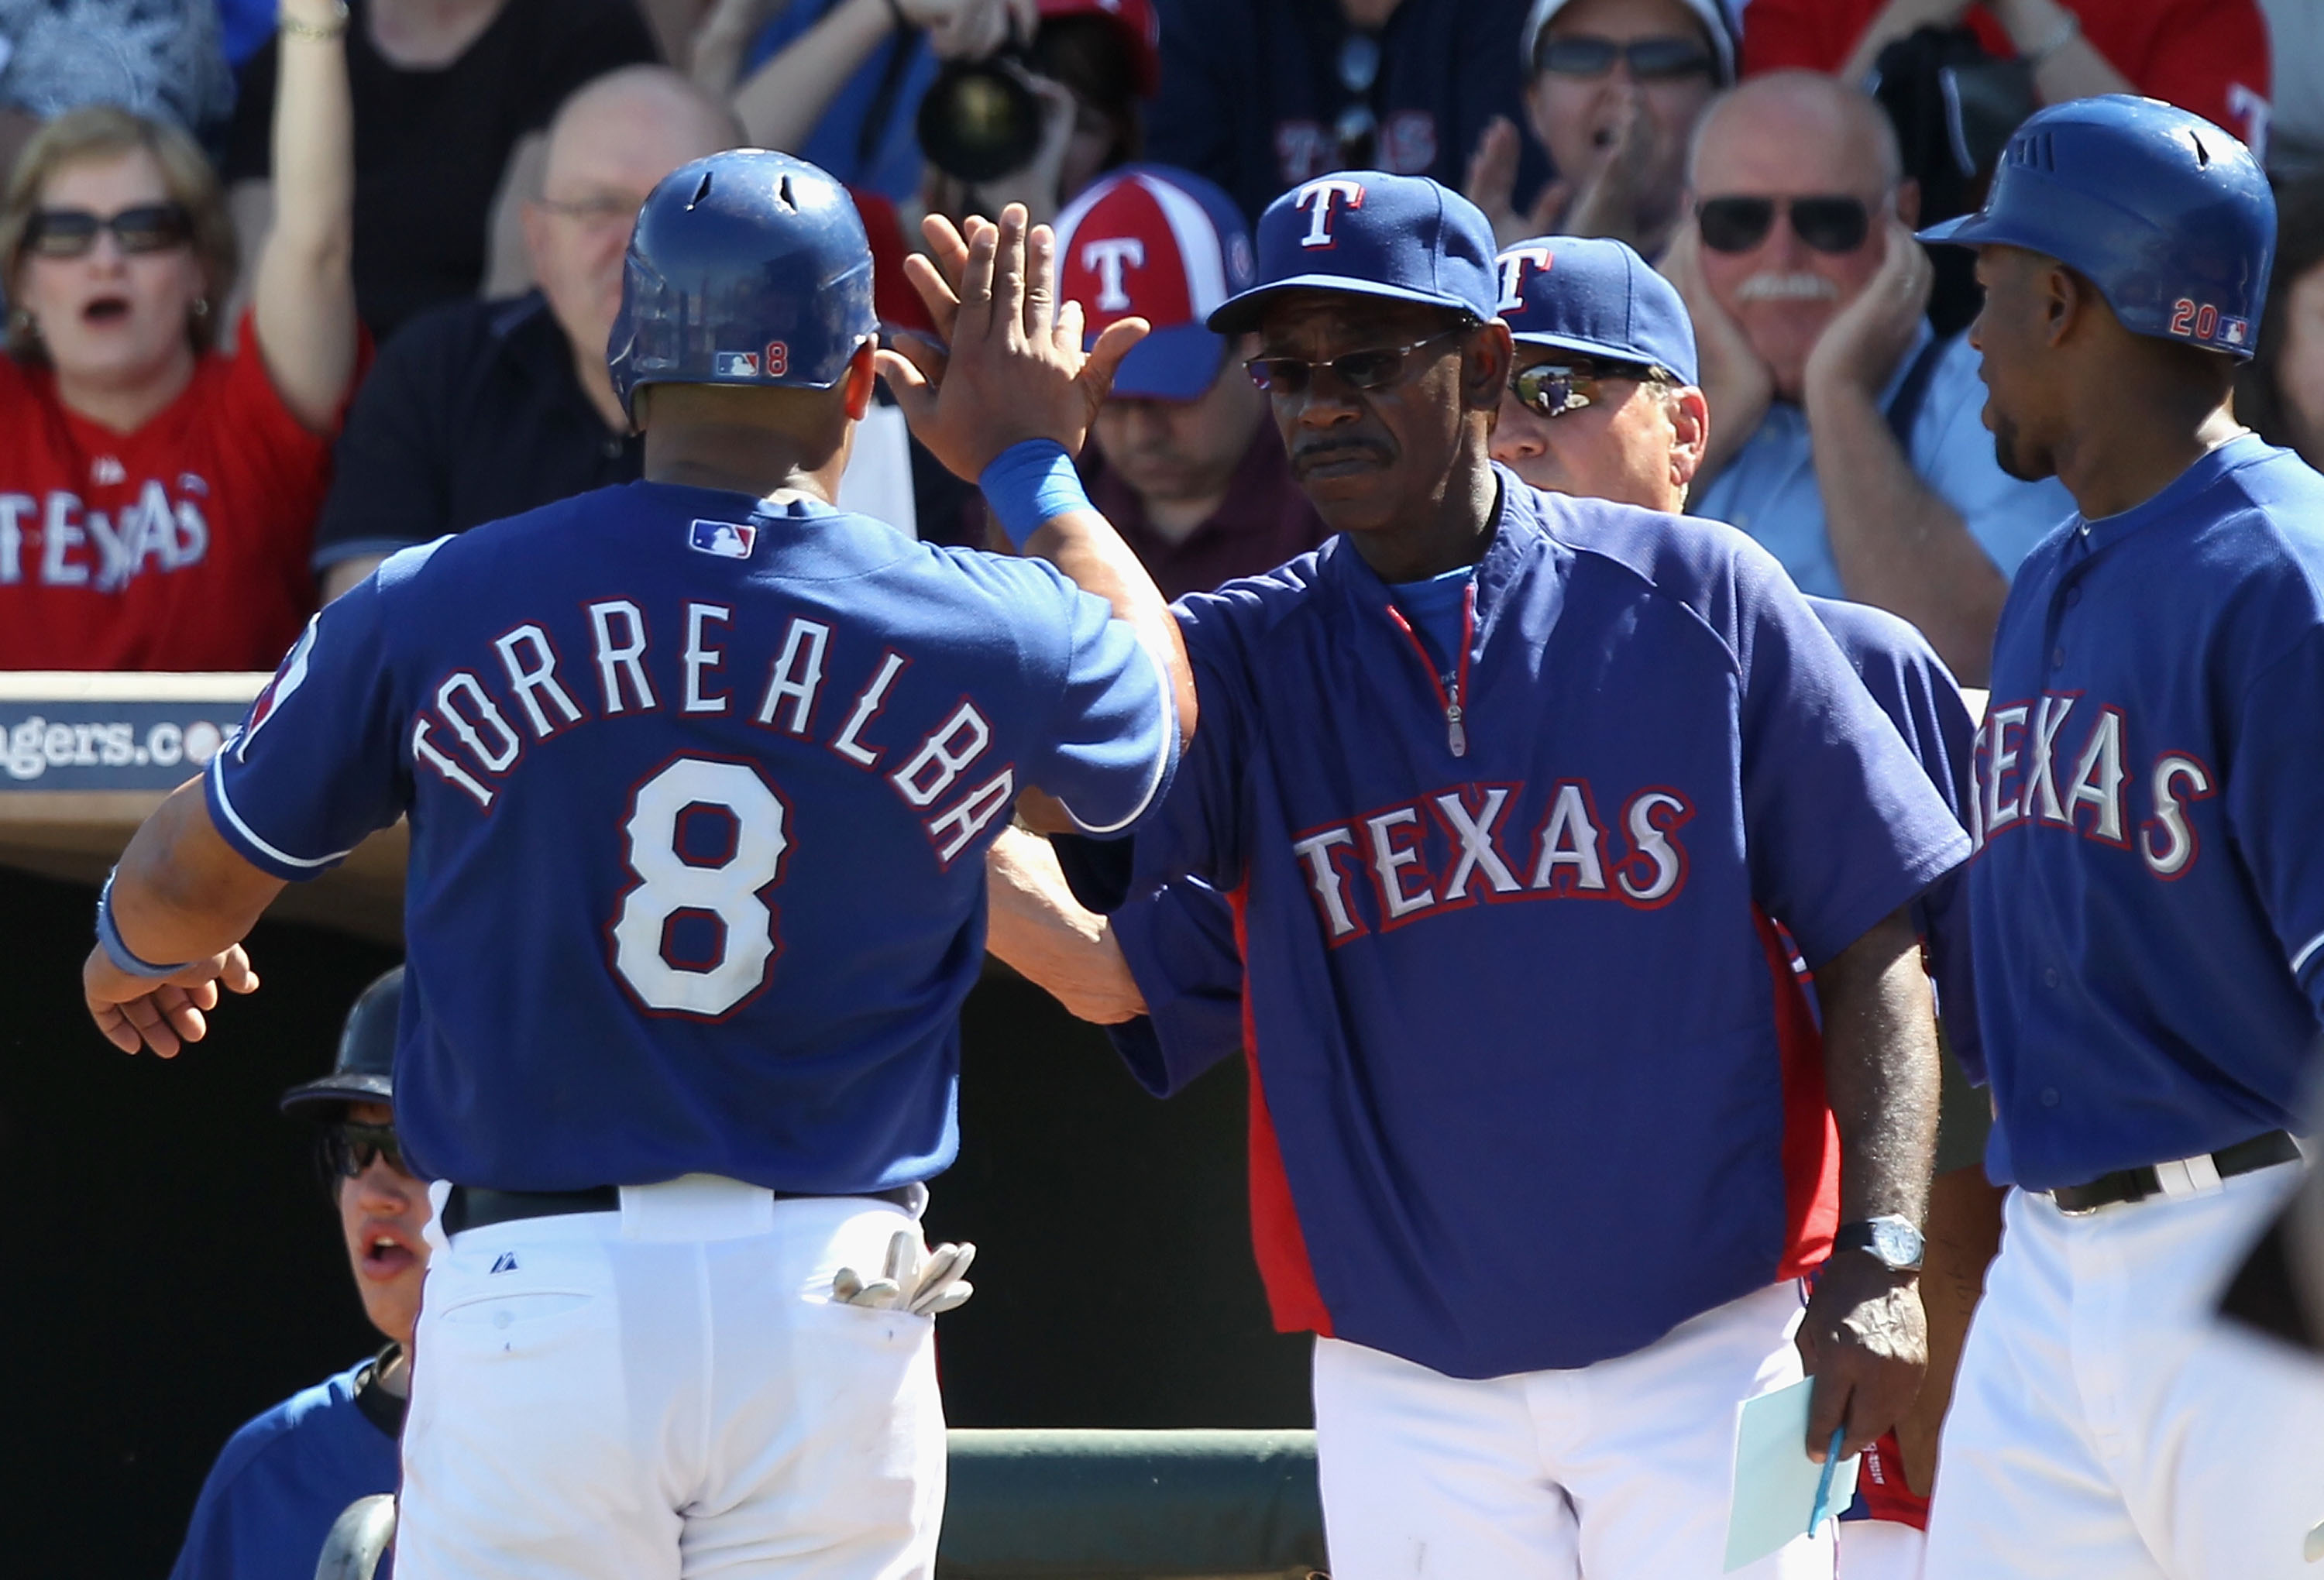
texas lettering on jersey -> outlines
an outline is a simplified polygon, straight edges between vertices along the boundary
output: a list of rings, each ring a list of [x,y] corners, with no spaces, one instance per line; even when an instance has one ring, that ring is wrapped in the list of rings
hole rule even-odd
[[[1400,804],[1296,834],[1291,846],[1304,868],[1327,940],[1334,948],[1357,937],[1477,904],[1566,898],[1616,900],[1635,909],[1656,909],[1674,900],[1686,884],[1687,855],[1676,834],[1695,813],[1685,795],[1664,785],[1637,789],[1621,797],[1613,821],[1604,818],[1590,779],[1558,779],[1534,811],[1525,784],[1449,785]]]
[[[87,586],[104,592],[117,592],[146,571],[176,572],[202,563],[210,543],[209,525],[198,500],[209,492],[205,480],[192,473],[180,473],[175,494],[160,480],[148,479],[126,492],[126,501],[109,510],[92,507],[72,490],[51,490],[42,495],[0,492],[0,586],[32,582],[50,586]],[[126,478],[105,475],[103,457],[97,469],[99,483],[124,484]]]
[[[825,673],[835,624],[799,615],[781,622],[772,655],[761,663],[734,649],[731,605],[692,601],[650,615],[636,601],[613,598],[583,605],[587,646],[579,662],[568,662],[544,621],[522,621],[494,639],[475,663],[442,674],[413,716],[409,739],[415,765],[437,775],[488,814],[524,760],[528,747],[596,721],[654,713],[736,716],[774,736],[817,742],[868,776],[878,776],[919,820],[941,865],[947,868],[1013,801],[1014,764],[987,762],[994,730],[973,698],[964,695],[923,738],[910,741],[883,740],[879,720],[912,668],[913,656],[889,647],[867,674],[840,676]],[[656,644],[655,629],[683,632],[682,640]]]
[[[2189,805],[2218,794],[2218,775],[2198,756],[2181,749],[2163,749],[2148,758],[2139,754],[2125,710],[2071,693],[2045,693],[2035,699],[1989,705],[1977,744],[1970,830],[1977,850],[2014,830],[2079,834],[2089,841],[2135,855],[2156,877],[2168,880],[2184,876],[2200,857],[2200,841],[2188,817]]]

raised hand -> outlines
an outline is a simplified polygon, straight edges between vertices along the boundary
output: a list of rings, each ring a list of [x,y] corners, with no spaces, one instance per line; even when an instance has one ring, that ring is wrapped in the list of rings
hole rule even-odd
[[[1026,439],[1048,438],[1077,455],[1123,356],[1148,330],[1145,319],[1129,318],[1110,325],[1086,354],[1082,348],[1083,316],[1077,303],[1056,304],[1054,233],[1046,225],[1029,225],[1022,205],[1006,207],[998,224],[972,216],[963,231],[938,215],[923,222],[930,253],[907,259],[906,272],[930,311],[945,348],[909,339],[879,354],[879,366],[916,436],[953,473],[973,482],[1002,451]]]
[[[254,991],[260,983],[243,948],[236,944],[223,953],[189,965],[185,969],[161,982],[119,971],[100,948],[93,949],[84,966],[85,1001],[98,1031],[115,1046],[133,1055],[145,1046],[162,1058],[175,1057],[183,1043],[201,1041],[207,1034],[206,1013],[217,1007],[220,986],[240,995]]]
[[[1751,437],[1763,422],[1775,392],[1773,374],[1751,345],[1746,334],[1711,293],[1702,266],[1699,228],[1690,216],[1680,224],[1671,246],[1657,267],[1678,290],[1689,312],[1696,335],[1701,382],[1714,417],[1711,436],[1692,484],[1698,494]]]
[[[1559,229],[1558,221],[1572,190],[1565,181],[1556,179],[1544,184],[1530,209],[1521,212],[1515,206],[1514,189],[1520,151],[1520,134],[1508,116],[1496,115],[1488,123],[1470,160],[1464,179],[1463,194],[1484,212],[1493,227],[1497,246],[1502,247]]]
[[[1882,262],[1858,297],[1833,317],[1818,338],[1805,366],[1805,381],[1810,391],[1838,379],[1854,385],[1869,398],[1877,398],[1921,329],[1933,284],[1933,264],[1910,228],[1892,212],[1885,220]]]

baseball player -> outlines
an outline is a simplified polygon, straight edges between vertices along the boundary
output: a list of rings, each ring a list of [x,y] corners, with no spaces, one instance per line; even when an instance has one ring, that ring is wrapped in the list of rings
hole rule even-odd
[[[1486,453],[1512,356],[1489,225],[1471,204],[1427,180],[1359,170],[1309,182],[1277,199],[1259,222],[1258,284],[1211,317],[1213,330],[1259,333],[1255,361],[1300,483],[1340,536],[1281,570],[1178,603],[1205,721],[1137,858],[1163,879],[1192,873],[1229,897],[1247,967],[1245,1040],[1254,1057],[1251,1187],[1255,1240],[1278,1327],[1318,1332],[1314,1382],[1323,1502],[1335,1575],[1674,1577],[1720,1570],[1737,1404],[1813,1370],[1813,1428],[1858,1451],[1889,1426],[1920,1382],[1921,1315],[1912,1289],[1937,1073],[1927,986],[1904,907],[1967,852],[1967,838],[1788,580],[1747,537],[1713,524],[1533,491]],[[1776,920],[1816,965],[1831,1030],[1818,1057]],[[1797,1539],[1750,1573],[1830,1575],[1830,1537]],[[1191,1076],[1165,1043],[1148,1084],[1168,1091]],[[1841,1238],[1803,1320],[1797,1277],[1823,1258]]]
[[[202,1488],[171,1580],[310,1580],[333,1523],[351,1502],[395,1490],[399,1477],[398,1443],[409,1396],[412,1337],[426,1261],[427,1184],[404,1169],[393,1122],[392,1074],[403,972],[400,966],[371,983],[349,1011],[330,1073],[290,1089],[281,1099],[283,1112],[319,1122],[320,1155],[367,1318],[389,1342],[377,1355],[282,1401],[240,1428],[221,1451]]]
[[[1679,512],[1711,420],[1696,377],[1694,337],[1677,290],[1619,241],[1547,236],[1519,242],[1499,254],[1499,316],[1516,339],[1514,370],[1492,432],[1492,455],[1533,486]],[[1039,841],[1018,835],[996,873],[1041,903],[1000,907],[990,947],[1072,1006],[1103,1002],[1102,985],[1126,978],[1147,1014],[1111,1033],[1134,1071],[1157,1087],[1236,1054],[1242,1047],[1243,968],[1228,903],[1192,877],[1151,887],[1150,875],[1094,872],[1090,856],[1123,848],[1069,842],[1077,878],[1111,915],[1083,914],[1038,865]],[[1895,616],[1859,605],[1812,598],[1807,602],[1958,818],[1966,804],[1974,724],[1956,685],[1923,638]],[[1975,1287],[1985,1263],[1952,1267],[1953,1243],[1935,1232],[1941,1199],[1974,1191],[1970,1204],[1993,1216],[1981,1175],[1970,1180],[1987,1131],[1984,1104],[1947,1063],[1945,1094],[1970,1099],[1944,1105],[1924,1282],[1941,1285],[1929,1304],[1932,1352],[1955,1357],[1969,1306],[1955,1291]],[[1896,1433],[1871,1447],[1839,1539],[1847,1575],[1866,1577],[1916,1575],[1927,1502],[1906,1484]],[[1973,1037],[1966,945],[1950,874],[1912,907],[1951,1023]],[[1929,1456],[1949,1375],[1932,1367],[1932,1407],[1913,1444]],[[1025,936],[1037,917],[1046,937]],[[1926,1458],[1914,1462],[1925,1487]]]
[[[981,965],[984,846],[1031,785],[1091,831],[1131,827],[1167,788],[1192,699],[1167,609],[1102,519],[1042,491],[1049,464],[1081,437],[1135,324],[1083,356],[1078,322],[1052,313],[1050,238],[1015,207],[959,238],[944,390],[917,390],[910,414],[938,456],[984,483],[1001,521],[1041,560],[934,549],[829,504],[875,378],[870,252],[845,192],[816,167],[779,153],[737,150],[680,168],[653,190],[634,226],[610,367],[646,441],[646,477],[399,554],[316,619],[201,781],[177,791],[133,841],[106,893],[85,980],[92,1015],[119,1046],[173,1053],[226,988],[254,986],[238,940],[285,881],[310,876],[401,813],[411,823],[406,985],[397,1061],[398,1128],[438,1207],[403,1456],[399,1579],[740,1573],[870,1580],[930,1572],[945,1460],[929,1318],[962,1297],[960,1249],[923,1250],[915,1220],[929,1178],[955,1153],[956,1010]]]
[[[1978,770],[1978,852],[1968,878],[1985,1062],[1997,1113],[1987,1170],[2019,1187],[1969,1338],[1944,1438],[1927,1554],[1931,1580],[2106,1575],[2110,1580],[2257,1580],[2314,1574],[2302,1544],[2324,1515],[2324,1385],[2294,1355],[2213,1319],[2220,1287],[2299,1178],[2292,1130],[2324,997],[2324,779],[2315,767],[2324,704],[2324,479],[2239,428],[2229,394],[2265,300],[2275,210],[2261,169],[2240,142],[2195,115],[2154,102],[2109,95],[2044,109],[2014,134],[1984,208],[1926,234],[1976,249],[1987,300],[1975,326],[1997,458],[2013,475],[2060,478],[2079,509],[2023,565],[2000,621]]]

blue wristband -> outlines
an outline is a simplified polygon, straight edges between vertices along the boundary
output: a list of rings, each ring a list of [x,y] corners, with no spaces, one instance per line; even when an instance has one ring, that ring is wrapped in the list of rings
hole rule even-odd
[[[147,962],[129,950],[118,931],[113,910],[112,893],[115,873],[110,872],[101,890],[97,916],[97,935],[99,945],[110,962],[124,973],[143,978],[158,980],[169,978],[185,969],[189,961],[171,966]]]
[[[985,498],[1013,546],[1021,552],[1029,537],[1050,519],[1074,510],[1093,509],[1071,459],[1061,444],[1046,438],[1019,441],[993,460],[982,473],[978,482]]]

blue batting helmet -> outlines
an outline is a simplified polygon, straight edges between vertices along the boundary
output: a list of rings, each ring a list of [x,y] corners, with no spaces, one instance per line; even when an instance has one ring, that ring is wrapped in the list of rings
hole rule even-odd
[[[607,356],[615,392],[632,415],[635,390],[658,382],[827,390],[838,382],[856,348],[877,333],[871,253],[861,218],[844,188],[818,167],[780,152],[747,149],[724,152],[680,167],[658,184],[639,211],[625,256],[622,306],[609,337]]]
[[[2243,142],[2204,118],[2157,100],[2108,94],[2053,106],[2026,119],[2007,143],[1982,209],[1921,232],[1923,241],[2017,246],[2055,258],[2089,277],[2128,330],[2245,358],[2252,355],[2274,251],[2275,204],[2260,165]]]

